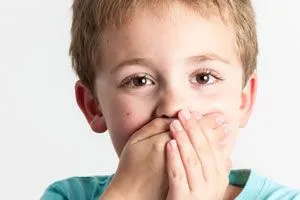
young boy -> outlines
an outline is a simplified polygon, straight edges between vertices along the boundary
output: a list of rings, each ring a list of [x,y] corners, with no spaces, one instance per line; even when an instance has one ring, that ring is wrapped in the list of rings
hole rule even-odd
[[[75,0],[73,6],[72,42],[70,50],[74,68],[80,79],[75,85],[77,102],[94,132],[102,133],[108,130],[116,152],[120,159],[117,171],[113,176],[76,177],[54,183],[45,192],[42,199],[99,199],[106,200],[131,199],[155,200],[226,199],[300,199],[300,192],[280,185],[266,178],[256,175],[252,170],[231,170],[230,155],[240,128],[245,126],[253,108],[257,88],[256,67],[256,59],[258,50],[254,14],[250,0]]]

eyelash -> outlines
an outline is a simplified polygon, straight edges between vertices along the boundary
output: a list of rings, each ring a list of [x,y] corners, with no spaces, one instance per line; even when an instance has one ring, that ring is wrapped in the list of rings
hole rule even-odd
[[[209,76],[211,80],[211,77],[215,79],[214,83],[208,83],[210,84],[204,83],[205,84],[198,83],[194,83],[197,85],[194,87],[202,87],[215,84],[220,81],[224,81],[224,77],[223,77],[217,72],[211,69],[199,69],[201,70],[197,70],[194,74],[193,72],[192,78],[190,80],[192,83],[192,79],[197,76],[201,75],[202,76]],[[139,88],[140,88],[150,84],[148,84],[140,86],[136,86],[133,81],[137,80],[139,78],[143,78],[147,80],[147,81],[151,81],[151,85],[155,84],[155,80],[154,82],[150,74],[146,73],[136,73],[138,74],[134,74],[124,79],[121,83],[119,87]]]

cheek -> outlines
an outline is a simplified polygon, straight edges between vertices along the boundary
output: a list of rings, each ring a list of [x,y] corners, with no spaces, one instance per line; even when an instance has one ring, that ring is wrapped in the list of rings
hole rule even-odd
[[[121,95],[114,98],[110,98],[114,101],[108,101],[103,114],[104,114],[109,132],[111,138],[114,146],[118,155],[120,155],[124,147],[132,134],[148,123],[151,118],[151,109],[151,105],[145,105],[145,102],[139,100],[128,96],[121,96]]]
[[[195,109],[195,110],[199,112],[203,115],[205,115],[213,113],[220,113],[224,114],[227,119],[231,121],[238,121],[240,102],[240,97],[239,93],[217,92],[219,93],[217,93],[213,95],[202,97],[197,98],[200,99],[201,103],[195,104],[193,105],[197,105]]]

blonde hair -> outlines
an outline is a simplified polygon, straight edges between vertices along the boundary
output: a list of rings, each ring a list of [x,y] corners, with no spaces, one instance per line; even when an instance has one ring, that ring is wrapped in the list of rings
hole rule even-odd
[[[73,16],[71,32],[71,37],[70,54],[72,62],[72,66],[79,78],[88,89],[94,94],[94,82],[97,66],[101,57],[101,37],[104,31],[109,27],[119,27],[125,23],[129,23],[135,10],[143,8],[154,9],[158,9],[164,6],[171,5],[174,0],[74,0],[73,5]],[[237,52],[242,64],[244,73],[244,85],[251,74],[256,70],[258,49],[256,30],[255,15],[250,0],[176,0],[179,2],[192,9],[205,17],[220,17],[226,25],[231,26],[235,32]]]

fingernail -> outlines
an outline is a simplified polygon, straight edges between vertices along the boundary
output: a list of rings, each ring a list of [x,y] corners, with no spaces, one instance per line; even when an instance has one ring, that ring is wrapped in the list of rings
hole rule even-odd
[[[182,110],[180,113],[181,117],[185,120],[189,120],[191,117],[191,113],[187,110]]]
[[[174,131],[181,132],[179,131],[183,130],[183,128],[181,124],[178,120],[174,120],[172,123],[172,127],[176,130]]]
[[[175,140],[173,138],[169,143],[171,150],[176,150],[177,148],[177,144]]]

